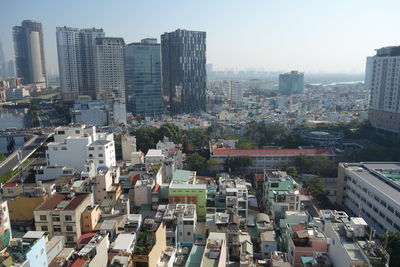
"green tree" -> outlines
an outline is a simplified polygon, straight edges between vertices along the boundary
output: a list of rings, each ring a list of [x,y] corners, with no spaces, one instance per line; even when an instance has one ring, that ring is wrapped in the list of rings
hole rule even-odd
[[[114,135],[115,151],[116,159],[118,160],[122,160],[122,146],[121,135]]]
[[[189,169],[193,171],[197,171],[199,173],[204,173],[204,172],[207,168],[207,161],[205,157],[203,157],[197,153],[194,153],[186,157],[186,164],[187,164]]]
[[[248,140],[240,138],[238,141],[238,149],[254,149],[255,147],[254,143]]]
[[[257,122],[253,121],[248,124],[245,136],[248,140],[252,140],[259,148],[266,145],[284,145],[287,137],[290,133],[288,128],[284,125],[280,123],[271,123]]]
[[[154,138],[156,143],[161,140],[165,137],[168,137],[170,140],[171,141],[177,144],[182,144],[183,142],[183,134],[179,127],[175,125],[170,123],[165,123],[167,124],[164,124],[157,130]]]
[[[390,256],[390,260],[389,265],[391,267],[400,267],[400,253],[399,255],[400,247],[400,234],[394,233],[389,233],[387,243],[387,252],[388,252]]]
[[[193,144],[196,148],[202,148],[208,146],[209,139],[210,139],[208,134],[206,130],[199,128],[195,128],[188,130],[186,133],[186,142],[189,143]]]
[[[226,128],[221,124],[212,124],[207,130],[209,135],[211,139],[212,138],[216,139],[217,138],[224,138],[224,137],[226,133]]]
[[[296,157],[294,163],[296,170],[301,173],[308,173],[310,169],[311,165],[311,163],[310,158],[304,155],[300,155]]]
[[[320,175],[325,174],[329,174],[333,169],[333,163],[328,157],[324,156],[315,156],[310,159],[311,164],[309,173]]]
[[[207,163],[207,169],[209,172],[209,173],[213,175],[215,171],[216,166],[217,166],[221,163],[216,159],[210,158],[209,160],[208,158],[206,165]]]
[[[158,129],[156,127],[150,126],[148,127],[143,127],[136,130],[135,135],[137,142],[137,149],[145,153],[151,148],[155,148],[156,144],[156,134]]]
[[[298,177],[298,174],[297,169],[293,166],[291,166],[286,169],[287,174],[294,178],[295,179],[299,178]]]
[[[236,157],[229,157],[225,159],[224,166],[225,170],[229,171],[230,170],[235,172],[236,171],[242,171],[246,168],[253,165],[253,160],[248,156],[240,156]]]
[[[311,192],[313,196],[317,197],[317,198],[322,196],[323,194],[324,196],[324,191],[325,185],[322,177],[315,175],[310,180],[305,183],[306,188]]]

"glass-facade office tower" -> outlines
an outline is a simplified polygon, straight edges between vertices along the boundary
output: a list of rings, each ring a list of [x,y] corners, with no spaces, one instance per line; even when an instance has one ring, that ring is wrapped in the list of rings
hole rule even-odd
[[[206,105],[206,32],[183,30],[179,29],[175,31],[161,35],[162,67],[163,92],[169,103],[169,108],[172,113],[192,113],[205,111]]]
[[[32,84],[43,87],[47,87],[47,82],[45,62],[44,56],[43,37],[42,25],[40,22],[29,20],[24,20],[21,26],[13,26],[13,35],[15,59],[16,63],[17,76],[23,79],[23,84]]]
[[[144,39],[139,43],[132,43],[125,46],[124,51],[125,77],[126,103],[127,111],[138,117],[152,117],[161,116],[163,113],[162,90],[161,85],[161,54],[160,45],[157,41],[157,39],[149,38],[148,39]]]
[[[106,36],[102,29],[93,28],[89,29],[82,29],[67,27],[57,27],[57,44],[58,60],[62,95],[63,99],[70,100],[75,99],[80,95],[88,95],[94,98],[96,97],[95,90],[94,57],[93,52],[96,38]]]
[[[7,71],[6,61],[5,60],[4,53],[2,45],[2,43],[0,40],[0,79],[4,79],[8,78]]]
[[[367,59],[365,75],[365,86],[371,91],[370,96],[370,101],[368,113],[368,118],[372,125],[384,134],[400,137],[400,53],[400,46],[391,46],[389,47],[384,47],[376,50],[376,56],[368,57]]]
[[[279,77],[279,91],[287,95],[295,94],[304,92],[303,91],[304,85],[304,73],[301,73],[297,71],[291,71],[290,73],[280,74]]]

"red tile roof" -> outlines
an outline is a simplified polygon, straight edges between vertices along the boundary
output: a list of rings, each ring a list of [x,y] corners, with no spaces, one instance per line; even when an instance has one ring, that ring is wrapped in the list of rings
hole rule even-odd
[[[15,183],[7,183],[3,184],[3,187],[15,187],[19,184]]]
[[[133,174],[130,176],[131,182],[137,182],[140,178],[140,174],[136,174],[138,173],[134,174]]]
[[[88,233],[82,234],[77,241],[78,244],[86,244],[90,242],[90,241],[96,233],[90,232]]]
[[[87,261],[81,258],[77,258],[70,266],[71,267],[81,267],[85,265],[86,262]]]
[[[214,156],[288,156],[309,155],[333,155],[332,151],[327,149],[216,149],[212,152]]]
[[[299,224],[295,225],[292,225],[291,227],[294,232],[296,232],[304,230],[305,228],[304,224]]]
[[[153,192],[158,192],[158,191],[160,187],[160,185],[159,184],[155,184],[154,189],[153,187]]]
[[[69,199],[68,194],[64,193],[57,193],[53,195],[40,206],[36,209],[39,210],[54,210],[61,202],[65,200],[66,201],[70,200],[70,202],[62,209],[65,210],[74,210],[90,195],[86,193],[81,193],[77,194],[71,199]]]

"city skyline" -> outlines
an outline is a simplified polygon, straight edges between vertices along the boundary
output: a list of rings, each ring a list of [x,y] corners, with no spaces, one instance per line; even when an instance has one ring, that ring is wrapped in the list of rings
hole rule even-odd
[[[366,57],[374,54],[374,49],[385,46],[399,44],[399,40],[393,34],[400,24],[396,19],[395,10],[400,4],[394,1],[388,1],[387,5],[376,5],[377,1],[361,1],[326,3],[315,1],[303,1],[295,3],[284,1],[277,3],[269,1],[255,1],[251,3],[234,3],[223,1],[209,5],[205,2],[191,4],[174,2],[165,3],[157,1],[135,4],[120,0],[119,5],[109,5],[101,1],[67,1],[54,3],[47,0],[31,1],[13,1],[5,0],[0,3],[0,7],[8,10],[17,8],[19,13],[6,12],[0,30],[0,38],[3,43],[6,59],[14,59],[12,45],[12,26],[25,19],[37,20],[43,23],[47,66],[53,74],[58,72],[56,45],[56,27],[63,26],[82,28],[102,28],[111,36],[122,37],[128,43],[137,42],[144,38],[153,37],[159,39],[161,34],[178,29],[183,29],[207,32],[208,39],[207,62],[213,64],[214,69],[260,69],[285,72],[295,69],[307,72],[364,72]],[[26,8],[20,9],[22,3]],[[73,12],[74,20],[70,19]]]

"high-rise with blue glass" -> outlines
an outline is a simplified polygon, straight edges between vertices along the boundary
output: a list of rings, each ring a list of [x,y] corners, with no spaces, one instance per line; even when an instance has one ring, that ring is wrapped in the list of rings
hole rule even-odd
[[[279,77],[279,91],[280,91],[284,94],[288,95],[301,93],[303,92],[304,84],[304,73],[301,73],[297,71],[291,71],[290,73],[280,74]]]
[[[124,51],[125,77],[126,103],[127,111],[140,118],[161,116],[163,113],[162,90],[161,85],[161,54],[160,45],[155,38],[146,38],[137,43],[132,43],[125,46]]]

